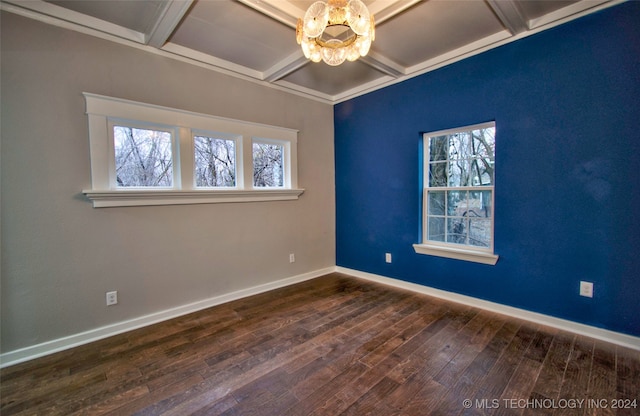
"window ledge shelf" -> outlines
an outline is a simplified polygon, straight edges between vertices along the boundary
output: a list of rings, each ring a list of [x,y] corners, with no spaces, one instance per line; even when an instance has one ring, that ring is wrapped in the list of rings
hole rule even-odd
[[[494,254],[463,249],[446,247],[439,247],[422,244],[414,244],[413,246],[416,253],[461,260],[491,265],[495,265],[500,257]]]
[[[305,189],[264,189],[262,190],[84,190],[83,194],[92,201],[94,208],[111,207],[136,206],[167,205],[224,203],[254,202],[297,200]]]

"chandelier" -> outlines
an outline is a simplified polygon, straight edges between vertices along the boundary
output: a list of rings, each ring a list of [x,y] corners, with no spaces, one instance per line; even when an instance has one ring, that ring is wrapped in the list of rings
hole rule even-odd
[[[375,37],[374,19],[365,5],[361,0],[328,0],[328,2],[318,1],[312,4],[307,10],[303,19],[298,19],[296,34],[297,41],[301,46],[305,57],[314,62],[318,62],[322,60],[329,65],[338,66],[346,60],[353,61],[367,54]]]

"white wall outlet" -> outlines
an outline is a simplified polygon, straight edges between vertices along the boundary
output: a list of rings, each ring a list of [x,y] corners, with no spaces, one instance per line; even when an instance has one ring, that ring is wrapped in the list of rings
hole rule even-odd
[[[592,298],[593,296],[593,284],[592,282],[580,281],[580,288],[579,292],[580,296],[582,296]]]
[[[392,257],[391,253],[385,253],[385,259],[386,263],[392,263]]]
[[[289,255],[289,259],[290,263],[294,263],[295,261],[295,255],[294,253],[290,253]]]
[[[109,306],[117,304],[118,302],[117,296],[118,292],[116,291],[106,292],[106,305]]]

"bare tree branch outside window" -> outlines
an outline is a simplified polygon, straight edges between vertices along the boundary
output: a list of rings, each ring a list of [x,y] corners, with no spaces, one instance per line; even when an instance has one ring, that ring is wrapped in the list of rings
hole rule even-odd
[[[196,187],[232,187],[236,186],[236,173],[235,142],[232,140],[221,139],[201,136],[194,136],[194,142]]]
[[[118,187],[171,187],[173,182],[172,138],[169,132],[121,126],[114,126],[114,140],[116,175],[116,179]]]
[[[253,143],[254,187],[284,187],[284,146],[275,144],[261,143]]]

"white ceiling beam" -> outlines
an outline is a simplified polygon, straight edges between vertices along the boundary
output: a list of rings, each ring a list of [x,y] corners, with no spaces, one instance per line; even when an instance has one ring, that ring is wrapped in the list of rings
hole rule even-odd
[[[292,28],[296,28],[298,18],[302,18],[307,11],[298,7],[292,2],[280,0],[236,0]],[[418,3],[425,0],[376,0],[367,6],[370,13],[374,15],[376,24],[382,23]]]
[[[150,33],[146,34],[146,43],[151,46],[158,48],[161,48],[167,41],[177,26],[183,18],[193,3],[194,0],[172,0],[167,2],[166,7],[164,8]]]
[[[230,62],[226,60],[195,50],[174,43],[168,42],[160,49],[163,51],[180,56],[209,65],[209,66],[219,68],[259,80],[262,78],[262,73],[254,69]]]
[[[512,35],[516,35],[530,29],[529,28],[529,23],[515,0],[486,0],[486,2],[491,8],[504,26]]]
[[[312,62],[305,57],[300,49],[279,62],[263,74],[263,80],[270,82],[274,82],[281,79],[294,72],[300,68]],[[367,56],[359,58],[360,61],[381,72],[394,78],[406,74],[406,68],[387,58],[380,54],[370,51]]]
[[[360,61],[381,72],[396,78],[402,75],[406,74],[406,68],[402,66],[394,61],[380,54],[373,51],[370,51],[366,56],[359,58],[359,62]]]
[[[334,102],[334,98],[330,94],[324,93],[318,90],[310,88],[284,80],[281,80],[276,82],[267,84],[269,85],[287,89],[291,92],[300,94],[306,98],[310,98],[332,105]]]
[[[294,29],[297,27],[297,19],[303,17],[306,11],[299,8],[288,1],[276,0],[236,0],[245,5]]]
[[[306,11],[296,6],[291,2],[279,0],[236,0],[292,28],[296,27],[298,18],[303,17]],[[376,0],[368,6],[369,11],[373,14],[377,25],[387,20],[420,2],[422,0]],[[264,73],[264,80],[274,82],[285,77],[308,63],[299,50],[278,63]],[[371,51],[367,57],[360,58],[361,61],[377,70],[393,77],[397,77],[405,73],[405,68],[391,60]]]
[[[279,80],[294,72],[303,66],[307,65],[310,61],[305,57],[299,48],[298,50],[282,60],[263,73],[263,80],[270,82],[274,82]]]
[[[411,7],[424,0],[376,0],[367,6],[370,13],[374,15],[376,25],[383,23],[385,21],[390,19]]]

